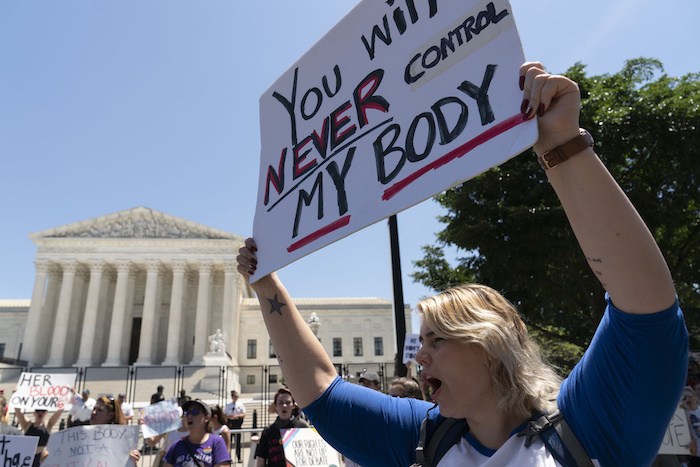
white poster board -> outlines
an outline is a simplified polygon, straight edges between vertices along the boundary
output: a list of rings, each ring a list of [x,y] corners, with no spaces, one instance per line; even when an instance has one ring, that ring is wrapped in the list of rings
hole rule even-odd
[[[29,411],[33,411],[38,409],[42,410],[55,411],[66,408],[71,402],[73,395],[70,389],[75,386],[76,374],[56,374],[36,373],[22,372],[18,381],[16,392],[12,394],[9,404],[10,408],[18,408]]]
[[[143,421],[142,429],[144,438],[150,438],[171,431],[176,430],[182,426],[180,411],[176,398],[164,401],[146,406],[140,410],[140,417]]]
[[[318,433],[315,429],[309,428],[293,428],[291,429],[281,430],[284,453],[287,463],[297,467],[336,467],[340,465],[340,460],[338,452],[333,449]]]
[[[93,467],[134,466],[128,454],[132,450],[137,449],[139,434],[139,427],[126,425],[85,425],[62,430],[52,434],[47,445],[48,455],[41,467],[64,467],[89,466]]]
[[[402,362],[405,364],[409,362],[417,363],[415,359],[415,356],[417,352],[421,347],[418,334],[406,334],[404,343],[403,352],[403,358]]]
[[[691,432],[685,410],[679,406],[676,410],[668,426],[661,446],[658,453],[660,454],[683,455],[690,455],[688,447],[691,441]]]
[[[2,466],[23,467],[30,467],[32,466],[35,453],[39,439],[37,436],[16,436],[0,435],[0,462]]]
[[[505,161],[531,146],[537,139],[536,121],[523,121],[520,109],[523,97],[519,87],[519,68],[525,59],[508,0],[435,1],[399,3],[370,0],[363,0],[284,74],[260,97],[261,143],[261,165],[253,235],[258,247],[258,266],[253,281],[301,257],[369,225],[405,209]]]

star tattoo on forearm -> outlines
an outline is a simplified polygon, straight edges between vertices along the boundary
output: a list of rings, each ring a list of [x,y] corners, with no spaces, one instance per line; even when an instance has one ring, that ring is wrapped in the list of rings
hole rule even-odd
[[[267,299],[271,306],[270,313],[271,314],[275,312],[279,313],[280,317],[282,315],[281,310],[282,307],[286,305],[286,304],[279,301],[276,293],[273,299]]]

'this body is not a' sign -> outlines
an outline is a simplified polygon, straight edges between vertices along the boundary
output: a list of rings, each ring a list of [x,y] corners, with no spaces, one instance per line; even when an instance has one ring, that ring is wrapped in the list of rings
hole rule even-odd
[[[262,146],[254,234],[259,249],[256,279],[353,232],[396,213],[503,162],[532,145],[536,139],[536,122],[523,120],[520,111],[522,93],[518,86],[518,69],[525,60],[508,0],[413,0],[389,1],[363,0],[260,97]]]

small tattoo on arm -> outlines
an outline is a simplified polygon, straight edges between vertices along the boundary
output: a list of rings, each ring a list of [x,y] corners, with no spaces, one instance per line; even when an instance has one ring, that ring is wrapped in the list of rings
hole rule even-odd
[[[283,362],[283,360],[281,356],[279,355],[277,355],[277,359],[280,364],[284,363]]]
[[[594,258],[586,257],[586,260],[590,263],[597,263],[601,264],[602,263],[602,259],[600,258]]]
[[[286,304],[279,301],[277,295],[278,294],[276,294],[273,299],[267,299],[271,306],[270,313],[271,314],[275,312],[279,313],[280,316],[282,316],[281,309],[282,307],[286,305]]]

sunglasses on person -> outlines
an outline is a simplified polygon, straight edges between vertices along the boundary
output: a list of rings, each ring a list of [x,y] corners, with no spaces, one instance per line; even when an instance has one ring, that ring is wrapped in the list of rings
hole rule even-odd
[[[189,416],[189,415],[196,416],[203,412],[199,409],[194,409],[190,410],[184,411],[184,415]]]

